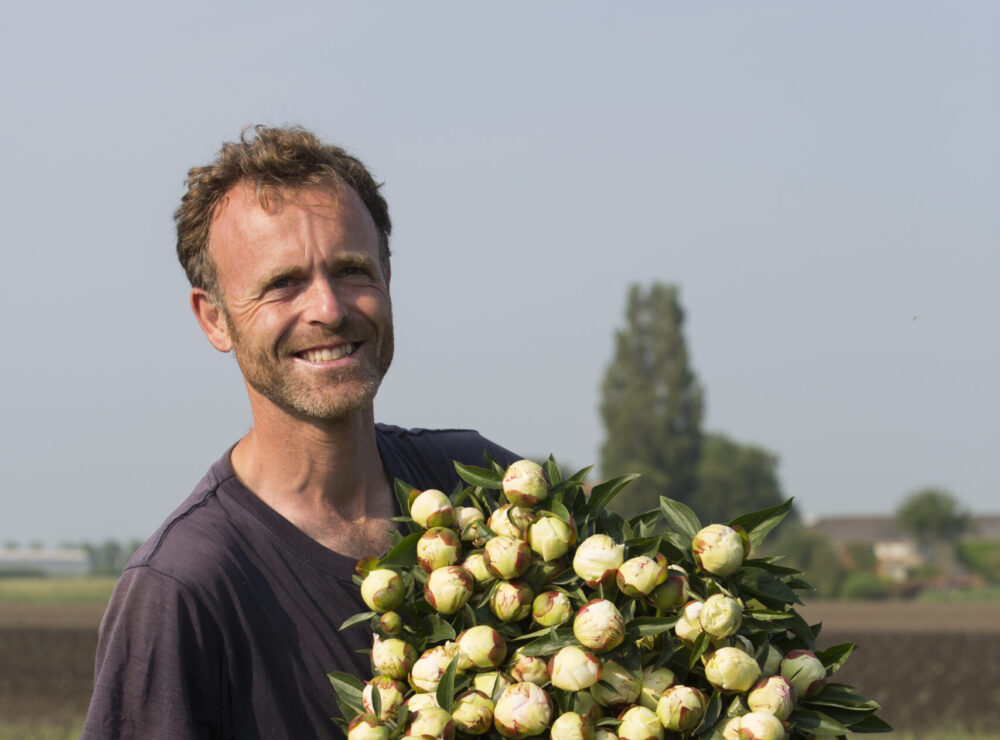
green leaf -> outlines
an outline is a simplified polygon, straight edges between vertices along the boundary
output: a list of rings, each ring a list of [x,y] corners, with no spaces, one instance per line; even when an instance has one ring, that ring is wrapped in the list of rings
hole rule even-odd
[[[436,614],[431,614],[426,618],[426,622],[430,625],[427,631],[427,643],[434,644],[445,641],[456,639],[456,633],[451,624]]]
[[[688,541],[688,546],[682,549],[689,549],[690,542],[702,527],[698,518],[691,508],[680,502],[664,497],[660,497],[660,509],[667,522],[668,526],[675,531],[685,536]]]
[[[716,692],[711,698],[709,702],[702,720],[699,726],[698,730],[703,730],[713,728],[715,724],[718,720],[721,714],[721,705],[722,699],[721,694]]]
[[[850,656],[856,647],[854,643],[844,643],[838,645],[832,646],[818,653],[817,656],[827,669],[829,675],[834,673],[839,670]]]
[[[465,481],[471,485],[485,488],[498,489],[502,488],[503,473],[491,469],[468,465],[463,464],[455,461],[454,466],[459,476]]]
[[[640,477],[639,474],[629,474],[612,479],[599,484],[593,488],[587,505],[587,509],[589,513],[593,514],[606,508],[622,489],[634,480]]]
[[[340,631],[348,628],[362,622],[368,621],[371,617],[376,616],[376,612],[371,611],[356,614],[350,617],[343,622],[337,630]]]
[[[379,562],[380,567],[392,566],[403,567],[411,567],[417,563],[416,546],[422,534],[422,532],[413,532],[405,537],[384,556]]]
[[[416,487],[398,478],[394,478],[394,491],[399,507],[400,513],[404,516],[409,517],[410,510],[409,507],[409,498],[410,494]],[[419,527],[410,519],[409,526],[410,531],[416,531]]]
[[[766,571],[756,568],[748,568],[744,567],[734,576],[741,591],[747,592],[758,599],[769,607],[780,609],[788,604],[802,604],[801,600],[794,590],[782,581]]]
[[[631,620],[627,625],[627,633],[639,637],[661,634],[668,631],[674,627],[678,620],[678,616],[671,617],[641,617]]]
[[[574,523],[573,517],[565,506],[558,501],[553,500],[548,502],[548,510],[559,519],[568,524],[570,523]]]
[[[886,733],[893,732],[893,728],[887,723],[875,715],[869,715],[859,722],[852,724],[850,728],[853,733]]]
[[[436,692],[437,704],[446,711],[450,713],[453,709],[455,676],[458,665],[458,657],[456,656],[449,663],[438,685]]]
[[[343,672],[335,671],[327,674],[329,680],[333,688],[338,705],[345,720],[349,722],[357,715],[364,713],[364,708],[362,698],[364,683],[354,676]]]
[[[779,505],[739,516],[731,522],[729,526],[740,526],[747,532],[752,548],[757,547],[768,533],[788,514],[792,507],[793,497]]]
[[[849,733],[851,729],[823,713],[811,710],[795,709],[790,716],[789,721],[801,734],[823,736],[841,736]]]
[[[701,632],[695,640],[691,648],[691,654],[688,663],[688,668],[693,668],[698,662],[700,658],[710,646],[710,638],[709,634],[705,632]]]
[[[819,693],[802,701],[810,704],[830,706],[848,709],[855,711],[873,711],[881,708],[879,703],[855,692],[853,688],[843,684],[827,683]]]
[[[372,686],[371,696],[372,712],[376,717],[381,718],[382,711],[381,702],[381,692],[374,686]]]
[[[793,613],[781,611],[759,610],[748,610],[744,612],[744,617],[764,621],[785,620],[794,618]]]
[[[519,649],[520,654],[527,656],[541,656],[553,654],[562,648],[571,645],[578,644],[571,627],[553,631],[548,635],[539,638],[525,645]]]
[[[551,453],[549,457],[542,466],[550,483],[554,487],[563,481],[562,472]]]

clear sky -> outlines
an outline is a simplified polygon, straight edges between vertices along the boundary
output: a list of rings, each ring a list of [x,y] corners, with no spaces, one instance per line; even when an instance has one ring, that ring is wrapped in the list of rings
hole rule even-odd
[[[144,537],[184,498],[211,463],[249,427],[248,407],[235,362],[210,348],[187,309],[187,284],[174,256],[172,217],[188,167],[206,162],[247,123],[300,123],[359,154],[383,181],[395,224],[393,274],[398,354],[375,407],[379,419],[406,426],[471,426],[524,455],[554,455],[575,467],[597,462],[603,431],[597,411],[599,385],[632,281],[679,284],[692,363],[708,394],[706,427],[779,454],[782,485],[807,515],[892,512],[906,493],[925,485],[946,486],[972,511],[1000,511],[1000,389],[1000,5],[993,2],[425,2],[96,2],[19,3],[0,26],[0,234],[4,269],[0,436],[0,540],[63,540]]]

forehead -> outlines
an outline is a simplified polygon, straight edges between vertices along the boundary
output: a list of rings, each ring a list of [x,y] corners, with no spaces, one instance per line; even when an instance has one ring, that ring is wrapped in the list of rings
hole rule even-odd
[[[323,186],[288,189],[269,188],[261,196],[252,184],[243,182],[236,185],[226,193],[213,214],[209,240],[209,251],[218,268],[231,257],[256,255],[261,256],[293,246],[338,246],[356,251],[378,253],[378,233],[372,217],[356,192],[346,184],[339,187]]]

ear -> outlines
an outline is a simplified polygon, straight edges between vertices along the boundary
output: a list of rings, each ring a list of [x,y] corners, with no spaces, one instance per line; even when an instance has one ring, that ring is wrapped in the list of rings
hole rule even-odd
[[[216,304],[205,290],[197,288],[191,290],[190,299],[191,307],[200,326],[209,342],[220,352],[228,352],[232,350],[233,344],[222,308]]]

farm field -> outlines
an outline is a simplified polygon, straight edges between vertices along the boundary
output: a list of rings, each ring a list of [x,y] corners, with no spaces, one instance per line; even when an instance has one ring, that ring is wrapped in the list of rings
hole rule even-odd
[[[857,686],[860,691],[883,704],[882,716],[896,728],[900,737],[919,739],[930,738],[1000,738],[1000,636],[1000,604],[933,604],[902,602],[815,602],[800,610],[809,623],[822,622],[821,647],[852,641],[860,645],[837,679]],[[0,603],[0,740],[60,740],[77,736],[91,691],[94,652],[103,604],[52,604]]]

